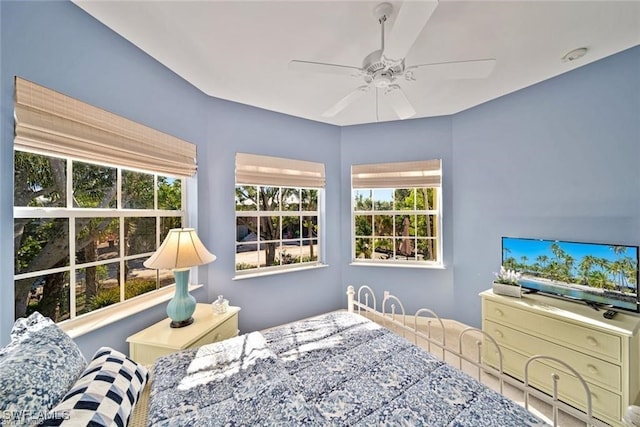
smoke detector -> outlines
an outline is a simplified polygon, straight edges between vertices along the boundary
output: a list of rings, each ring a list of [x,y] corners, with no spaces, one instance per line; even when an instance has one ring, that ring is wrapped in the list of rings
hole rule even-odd
[[[586,47],[582,47],[573,50],[567,53],[561,58],[562,62],[571,62],[581,58],[587,53],[588,49]]]

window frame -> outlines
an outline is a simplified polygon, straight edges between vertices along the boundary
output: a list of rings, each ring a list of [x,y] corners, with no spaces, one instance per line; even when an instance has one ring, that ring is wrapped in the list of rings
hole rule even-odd
[[[313,216],[317,217],[317,232],[315,237],[301,237],[294,239],[287,239],[280,233],[281,238],[261,241],[259,232],[255,242],[257,251],[258,263],[257,267],[248,269],[237,269],[238,264],[237,259],[237,249],[240,245],[253,244],[253,242],[249,243],[238,241],[237,236],[234,240],[234,279],[239,279],[283,273],[325,266],[324,259],[324,206],[325,192],[324,188],[308,187],[294,187],[287,185],[267,185],[236,183],[233,189],[237,190],[240,187],[256,187],[257,193],[261,187],[279,188],[279,210],[260,210],[260,203],[257,203],[255,210],[236,210],[237,200],[234,204],[236,233],[237,233],[238,219],[243,217],[258,218],[258,230],[261,226],[260,218],[278,217],[281,233],[284,227],[282,217],[289,217],[300,218],[300,229],[302,230],[303,218]],[[282,243],[293,240],[306,241],[316,241],[314,246],[317,250],[317,259],[313,261],[300,262],[289,264],[267,265],[261,266],[259,260],[259,249],[261,242],[265,243],[278,241],[277,249],[287,246]],[[302,206],[296,211],[283,209],[281,198],[283,188],[298,190],[301,194],[304,190],[317,192],[317,204],[316,211],[302,210]]]
[[[442,171],[441,160],[438,160],[439,164],[438,173],[439,177],[437,184],[426,183],[421,185],[416,183],[406,185],[402,185],[397,182],[402,180],[403,171],[399,171],[398,177],[393,178],[396,186],[386,186],[379,184],[375,186],[367,187],[360,185],[354,187],[354,174],[352,165],[350,192],[350,209],[351,265],[358,266],[371,266],[417,268],[444,268],[443,251],[443,230]],[[435,222],[434,227],[436,231],[435,242],[436,260],[396,259],[397,249],[395,242],[393,242],[393,256],[387,259],[363,258],[357,258],[356,216],[361,215],[380,215],[380,211],[385,215],[393,216],[392,224],[393,224],[391,235],[387,236],[376,235],[374,229],[375,224],[372,224],[372,232],[370,237],[373,241],[378,238],[387,238],[393,240],[402,237],[396,231],[396,217],[404,215],[435,215]],[[415,190],[433,188],[436,192],[435,199],[436,209],[417,209],[414,204],[414,209],[396,209],[394,196],[392,198],[393,205],[391,209],[381,210],[376,210],[374,194],[376,190],[381,191],[390,191],[394,195],[396,190],[408,189]],[[356,195],[357,191],[372,191],[372,197],[371,209],[366,210],[356,210]],[[394,168],[398,165],[413,165],[421,162],[397,162],[375,165],[358,165],[358,167],[366,167],[371,166],[372,170],[380,166],[388,168],[383,174],[389,174],[389,167]],[[431,163],[436,160],[427,160],[425,164]],[[413,242],[417,242],[418,237],[414,236]],[[426,176],[432,175],[426,172]]]
[[[156,288],[128,299],[125,298],[125,264],[131,260],[149,258],[161,244],[162,223],[160,219],[170,217],[179,218],[182,226],[186,226],[189,211],[187,204],[188,200],[189,182],[191,178],[103,163],[89,161],[72,157],[55,155],[14,147],[14,158],[16,151],[62,159],[66,162],[66,198],[64,207],[42,207],[14,206],[13,218],[58,218],[69,219],[67,224],[69,261],[67,266],[16,274],[15,269],[13,273],[14,287],[17,280],[43,276],[54,273],[67,272],[69,287],[69,317],[57,323],[62,327],[67,324],[75,328],[84,319],[100,317],[100,313],[115,313],[124,310],[131,313],[131,308],[122,308],[131,305],[130,301],[136,299],[140,302],[146,300],[153,301],[149,304],[140,304],[134,311],[139,312],[159,303],[157,294],[167,294],[165,289],[174,285],[160,286],[160,272],[155,269],[156,281]],[[116,208],[87,208],[73,207],[73,162],[80,162],[94,166],[108,167],[116,169],[116,177],[117,195]],[[120,301],[82,314],[77,314],[75,289],[77,285],[76,275],[78,270],[93,266],[119,263],[119,285]],[[76,222],[77,218],[119,218],[119,248],[117,257],[89,262],[76,262]],[[122,179],[123,171],[139,172],[153,176],[153,209],[138,209],[122,208]],[[126,218],[136,217],[155,217],[155,238],[153,251],[124,256],[124,247],[126,240],[123,224]],[[158,209],[158,177],[172,178],[181,182],[181,210]],[[88,332],[91,328],[82,327],[83,332]],[[14,260],[18,256],[14,252]]]

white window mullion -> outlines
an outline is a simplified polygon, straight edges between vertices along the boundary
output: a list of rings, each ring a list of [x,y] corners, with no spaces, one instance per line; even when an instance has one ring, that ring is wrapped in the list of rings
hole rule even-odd
[[[161,211],[154,211],[137,209],[125,210],[76,208],[72,209],[60,208],[45,208],[23,207],[14,207],[14,218],[64,218],[73,215],[77,217],[90,218],[113,217],[122,217],[120,216],[135,217],[164,216],[183,216],[182,212],[178,211],[165,210]]]
[[[123,214],[119,219],[119,243],[120,241],[119,250],[119,281],[120,301],[124,301],[125,277],[125,249],[126,245],[125,236],[125,217]],[[116,180],[117,190],[117,205],[118,209],[123,209],[122,200],[122,195],[123,191],[122,186],[122,169],[118,167]]]
[[[325,250],[324,239],[320,237],[325,235],[325,224],[326,226],[325,216],[326,212],[325,207],[325,194],[324,190],[319,190],[317,194],[318,196],[317,214],[318,230],[316,242],[318,247],[318,261],[326,260],[326,254]]]
[[[161,225],[161,215],[156,215],[155,239],[155,248],[159,248],[160,243]],[[154,209],[157,213],[158,209],[158,204],[159,182],[158,176],[156,173],[154,176]]]
[[[75,240],[76,232],[76,222],[75,217],[69,217],[69,262],[70,267],[69,275],[70,297],[70,318],[74,318],[76,315],[76,268],[76,238]]]
[[[124,301],[125,275],[125,266],[126,262],[125,257],[125,237],[124,226],[125,220],[123,216],[119,220],[120,225],[119,229],[120,247],[120,258],[119,262],[120,266],[119,271],[120,297],[120,301]]]
[[[153,178],[153,185],[154,191],[153,189],[154,197],[153,207],[157,212],[158,208],[158,196],[159,182],[158,175],[154,173]]]
[[[75,268],[76,238],[76,222],[74,216],[69,216],[68,221],[68,229],[69,265],[69,302],[70,318],[76,318],[76,272]],[[67,159],[66,194],[66,205],[67,209],[73,209],[74,206],[73,201],[73,162],[71,159]]]
[[[73,161],[70,159],[66,159],[66,175],[65,180],[66,180],[65,184],[66,188],[66,209],[70,209],[74,207],[73,202],[73,184],[72,180],[73,172]]]
[[[443,232],[442,227],[443,208],[442,201],[442,193],[441,188],[438,188],[436,198],[437,196],[437,204],[438,210],[436,214],[437,228],[437,234],[438,238],[436,240],[437,249],[437,253],[438,259],[441,264],[443,263],[443,238],[441,237]]]
[[[116,173],[116,189],[117,187],[116,196],[116,202],[117,200],[116,206],[118,210],[122,210],[123,209],[122,202],[122,170],[121,168],[117,168]]]
[[[37,277],[42,276],[69,271],[69,267],[63,267],[53,268],[45,270],[40,270],[26,273],[18,274],[14,275],[14,280],[19,280]]]

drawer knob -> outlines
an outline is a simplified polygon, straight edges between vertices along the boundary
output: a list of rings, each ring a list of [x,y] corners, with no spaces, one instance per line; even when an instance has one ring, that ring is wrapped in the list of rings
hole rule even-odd
[[[498,316],[502,317],[505,314],[502,311],[502,310],[496,308],[495,310],[495,314]]]
[[[598,369],[593,365],[589,364],[587,366],[587,371],[591,374],[596,374],[598,373]]]
[[[586,341],[587,339],[588,344],[595,347],[596,346],[598,345],[598,341],[594,338],[590,336],[587,336]]]
[[[495,330],[494,332],[495,336],[499,338],[503,338],[504,336],[504,334],[499,330]]]

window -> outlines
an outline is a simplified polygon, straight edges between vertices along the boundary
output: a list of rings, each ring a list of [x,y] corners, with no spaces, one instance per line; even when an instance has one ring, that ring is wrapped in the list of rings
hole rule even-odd
[[[142,264],[156,249],[171,228],[182,227],[186,217],[186,177],[195,173],[195,146],[29,82],[16,78],[14,160],[14,252],[15,318],[22,317],[36,310],[58,322],[74,318],[107,306],[113,305],[173,283],[172,272],[146,269]]]
[[[100,308],[117,303],[173,283],[172,271],[147,270],[142,264],[155,250],[171,228],[181,227],[184,221],[184,211],[182,207],[183,179],[59,158],[15,150],[14,210],[16,318],[38,311],[56,321],[63,321]]]
[[[321,249],[321,235],[324,176],[324,165],[318,163],[249,154],[238,153],[236,157],[236,188],[235,192],[236,224],[235,262],[237,275],[285,271],[292,268],[318,265],[322,262]]]
[[[360,165],[352,165],[352,187],[353,263],[376,263],[380,264],[438,266],[442,265],[441,244],[441,164],[439,159],[427,161]]]

